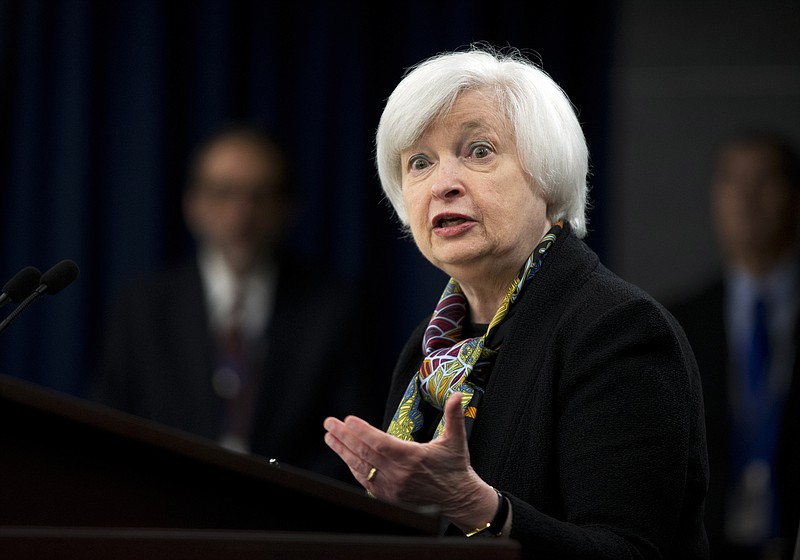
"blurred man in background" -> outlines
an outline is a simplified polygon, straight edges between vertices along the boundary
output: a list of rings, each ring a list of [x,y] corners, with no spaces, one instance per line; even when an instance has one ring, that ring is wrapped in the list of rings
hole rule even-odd
[[[706,521],[713,559],[724,560],[790,558],[800,518],[800,379],[798,313],[800,306],[800,158],[787,140],[769,131],[746,131],[727,140],[718,151],[711,188],[712,218],[724,262],[720,276],[709,286],[670,307],[686,331],[698,361],[704,389],[710,468],[710,483]]]
[[[282,244],[294,214],[292,163],[277,141],[254,127],[237,125],[223,129],[200,146],[190,165],[188,185],[184,197],[184,219],[197,244],[195,256],[129,287],[116,301],[108,318],[101,364],[95,386],[95,398],[116,408],[212,439],[233,450],[258,454],[350,482],[351,474],[323,442],[322,419],[332,414],[365,414],[374,419],[379,413],[386,372],[373,369],[363,342],[366,329],[356,291],[317,266],[297,262]]]

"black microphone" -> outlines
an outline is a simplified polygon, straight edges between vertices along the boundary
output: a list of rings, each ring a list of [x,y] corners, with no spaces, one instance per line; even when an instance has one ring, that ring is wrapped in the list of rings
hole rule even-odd
[[[0,324],[0,332],[2,332],[30,303],[43,294],[47,293],[53,295],[59,292],[71,283],[77,278],[79,271],[77,264],[73,260],[65,259],[55,265],[42,275],[38,287],[19,304]]]
[[[0,293],[0,307],[9,302],[19,303],[33,292],[38,286],[40,282],[41,274],[39,270],[32,266],[28,266],[18,272],[4,285],[2,293]]]

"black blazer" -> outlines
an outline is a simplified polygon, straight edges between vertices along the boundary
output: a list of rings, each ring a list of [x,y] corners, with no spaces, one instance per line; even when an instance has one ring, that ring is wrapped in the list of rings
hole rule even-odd
[[[370,325],[364,323],[361,305],[355,287],[334,282],[320,271],[285,260],[280,264],[275,307],[263,339],[267,354],[255,415],[251,444],[252,452],[355,484],[343,461],[324,444],[322,422],[327,415],[356,414],[372,422],[379,422],[389,371],[371,365],[370,345],[362,343]],[[95,399],[125,411],[211,439],[219,437],[222,402],[212,388],[211,379],[215,364],[215,349],[199,269],[194,262],[178,265],[128,289],[113,305],[103,337],[103,346],[93,394]]]
[[[706,515],[706,525],[713,559],[727,560],[723,527],[725,490],[731,483],[729,470],[731,422],[730,416],[728,359],[729,353],[724,316],[726,287],[721,276],[685,301],[669,304],[670,309],[682,325],[690,341],[699,366],[704,391],[710,476]],[[800,409],[800,362],[796,355],[790,389],[785,406],[778,446],[777,467],[778,500],[783,513],[782,532],[786,539],[786,559],[790,557],[800,518]],[[795,348],[800,348],[800,330],[794,329]]]
[[[654,557],[685,560],[705,560],[708,552],[701,511],[707,485],[705,435],[699,374],[686,338],[670,314],[643,291],[625,282],[600,264],[597,256],[566,227],[548,252],[537,275],[519,296],[477,414],[468,444],[472,466],[480,476],[510,498],[513,509],[511,536],[523,545],[522,557],[540,560],[558,559]],[[427,319],[411,336],[400,357],[392,381],[383,423],[386,427],[422,357],[420,345]]]

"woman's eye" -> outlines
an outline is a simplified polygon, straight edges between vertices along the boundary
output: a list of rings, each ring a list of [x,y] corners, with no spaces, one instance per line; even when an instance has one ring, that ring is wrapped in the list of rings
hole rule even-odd
[[[418,155],[419,156],[414,156],[410,159],[409,164],[410,169],[414,171],[424,170],[428,165],[427,159],[422,156]]]
[[[471,153],[473,157],[477,159],[481,159],[489,156],[492,152],[491,147],[485,144],[477,144],[473,146]]]

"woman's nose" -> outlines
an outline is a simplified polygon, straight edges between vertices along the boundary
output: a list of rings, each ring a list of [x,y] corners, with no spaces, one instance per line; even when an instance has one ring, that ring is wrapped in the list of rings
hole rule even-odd
[[[439,167],[431,187],[432,196],[442,199],[456,197],[464,193],[464,188],[462,178],[455,164],[443,162]]]

